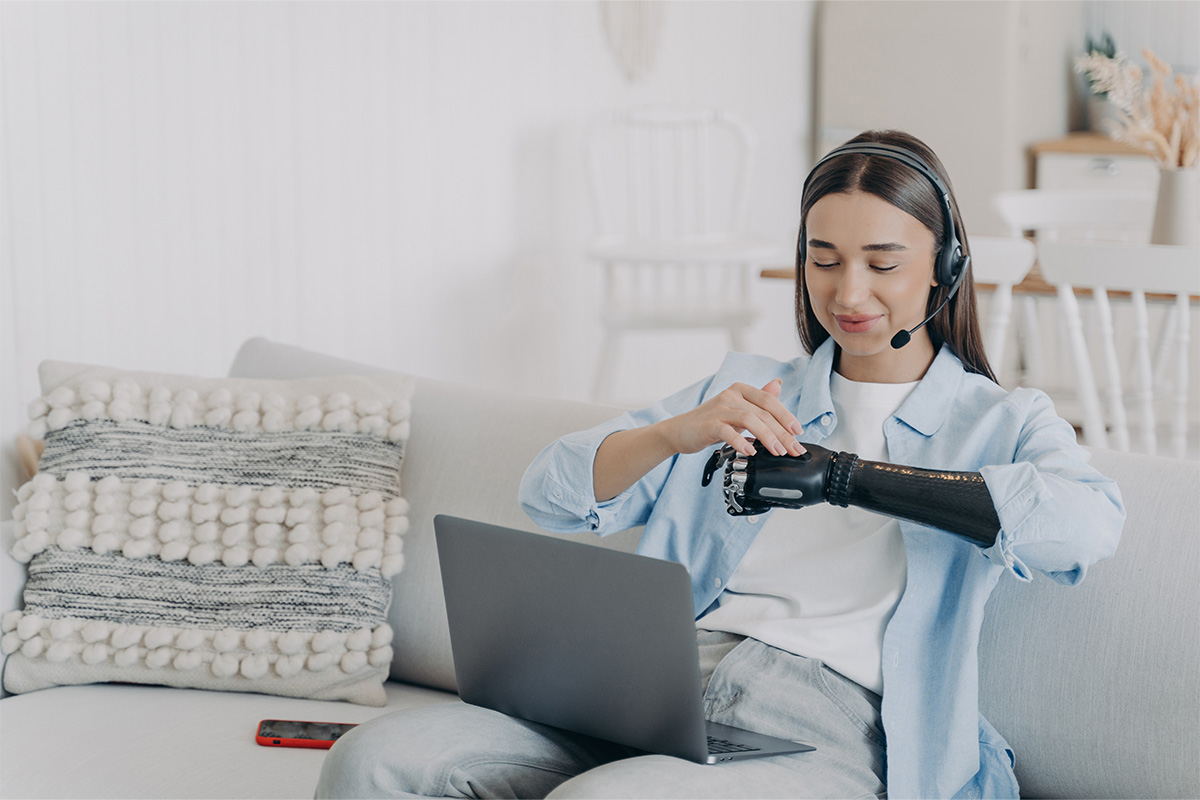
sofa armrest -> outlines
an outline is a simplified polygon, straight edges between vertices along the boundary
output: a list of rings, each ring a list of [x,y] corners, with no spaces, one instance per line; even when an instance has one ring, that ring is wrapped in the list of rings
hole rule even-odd
[[[27,575],[26,567],[11,556],[11,550],[16,538],[16,521],[8,520],[0,524],[0,587],[0,616],[10,611],[22,609],[23,604],[22,597]],[[7,656],[0,655],[0,676]],[[0,698],[10,696],[0,684]]]
[[[1128,514],[1116,556],[1094,566],[1080,586],[1065,587],[1041,575],[1030,584],[1003,579],[991,597],[980,640],[980,710],[1014,747],[1022,793],[1034,797],[1192,797],[1200,786],[1200,769],[1194,756],[1200,749],[1200,642],[1195,631],[1200,602],[1200,585],[1196,578],[1200,547],[1194,523],[1200,515],[1200,463],[1098,449],[1092,451],[1092,466],[1118,483]]]

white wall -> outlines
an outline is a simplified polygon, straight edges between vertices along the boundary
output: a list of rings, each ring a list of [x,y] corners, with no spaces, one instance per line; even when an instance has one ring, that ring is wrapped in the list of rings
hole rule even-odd
[[[604,44],[598,3],[215,3],[0,3],[0,254],[3,476],[0,510],[7,515],[17,474],[11,439],[23,426],[24,405],[37,394],[36,364],[47,358],[208,375],[224,374],[240,341],[261,335],[434,378],[569,397],[586,395],[599,339],[592,301],[597,278],[580,253],[589,230],[579,147],[580,128],[595,111],[623,103],[714,104],[738,112],[757,129],[761,149],[751,191],[753,226],[790,248],[808,152],[813,4],[788,2],[668,3],[658,62],[644,83],[628,85]],[[655,397],[711,371],[725,348],[719,336],[645,346],[622,378],[624,389]],[[786,357],[798,352],[790,320],[790,286],[782,282],[756,286],[770,314],[753,333],[754,349]]]
[[[935,150],[951,176],[958,204],[969,233],[1001,235],[1007,230],[991,201],[997,191],[1028,188],[1028,151],[1035,142],[1062,137],[1070,130],[1071,105],[1083,106],[1070,65],[1083,46],[1083,7],[1079,1],[989,0],[974,2],[860,0],[823,5],[817,24],[819,43],[816,119],[819,149],[822,154],[864,128],[896,127],[915,134]]]
[[[1084,0],[1086,33],[1098,41],[1106,31],[1112,36],[1119,51],[1123,51],[1135,62],[1142,63],[1141,50],[1149,47],[1177,72],[1195,76],[1200,75],[1200,3],[1195,0]]]

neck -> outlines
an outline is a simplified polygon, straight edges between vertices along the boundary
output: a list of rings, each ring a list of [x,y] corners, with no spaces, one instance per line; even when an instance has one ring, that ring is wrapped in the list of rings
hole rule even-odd
[[[847,353],[838,345],[834,363],[835,370],[848,380],[873,383],[908,383],[918,381],[924,376],[936,356],[936,351],[928,334],[922,329],[908,344],[897,351],[889,347],[884,351],[868,354],[857,354]]]

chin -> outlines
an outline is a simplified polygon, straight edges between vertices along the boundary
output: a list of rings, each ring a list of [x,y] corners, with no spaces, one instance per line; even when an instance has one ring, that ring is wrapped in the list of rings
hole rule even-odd
[[[876,355],[890,349],[890,335],[886,337],[875,333],[868,335],[857,335],[847,334],[840,332],[832,337],[843,352],[850,355],[863,357]]]

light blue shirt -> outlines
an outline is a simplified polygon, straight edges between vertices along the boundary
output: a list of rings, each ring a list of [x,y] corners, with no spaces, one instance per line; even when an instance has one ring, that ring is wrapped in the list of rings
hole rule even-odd
[[[887,742],[887,786],[891,797],[1019,797],[1011,749],[978,711],[978,641],[986,600],[1004,572],[1028,582],[1036,568],[1063,584],[1078,584],[1090,565],[1115,553],[1125,514],[1117,485],[1088,466],[1089,456],[1043,392],[1030,389],[1005,390],[983,376],[968,373],[950,349],[943,346],[917,388],[884,425],[888,451],[894,463],[941,470],[981,472],[994,502],[1001,527],[995,546],[984,549],[938,529],[900,521],[907,557],[907,587],[884,633],[882,653],[884,686],[882,716]],[[830,338],[811,357],[786,362],[731,352],[715,375],[643,410],[629,412],[589,430],[567,435],[543,450],[525,473],[520,490],[520,503],[535,523],[549,531],[611,533],[644,524],[638,553],[676,561],[689,568],[697,619],[714,603],[769,515],[730,517],[718,481],[702,489],[702,471],[711,450],[669,458],[612,501],[594,500],[592,467],[597,448],[610,433],[645,425],[688,411],[737,381],[757,387],[782,377],[781,400],[805,427],[801,441],[821,444],[838,425],[829,387],[835,352]]]

